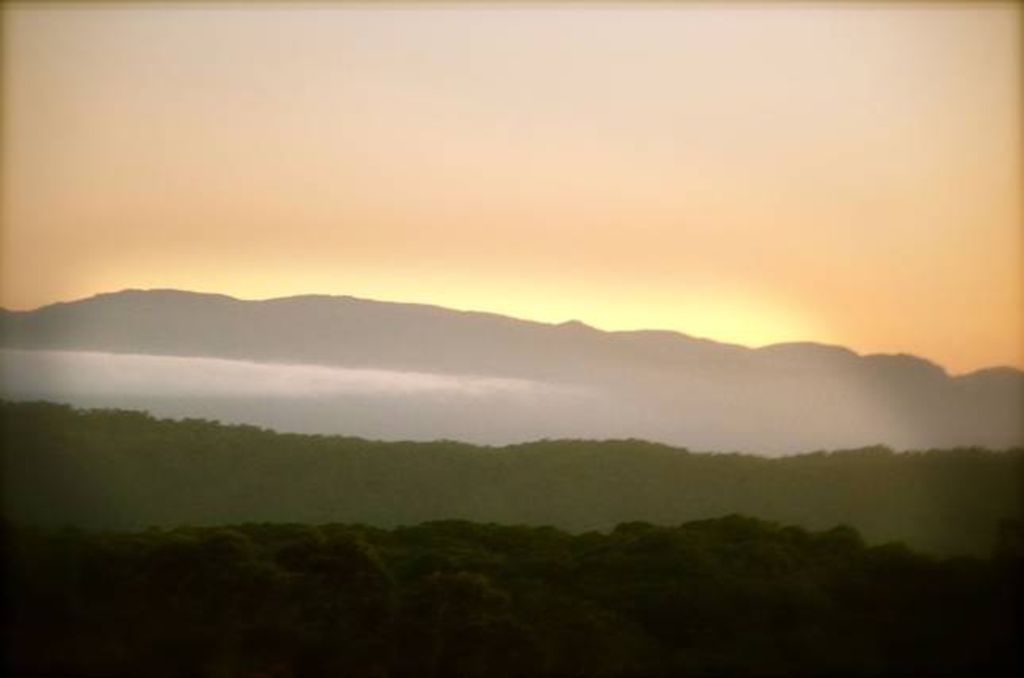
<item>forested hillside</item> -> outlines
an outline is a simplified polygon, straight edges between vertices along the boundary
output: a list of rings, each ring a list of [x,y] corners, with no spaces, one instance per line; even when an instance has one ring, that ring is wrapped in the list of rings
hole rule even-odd
[[[866,548],[855,531],[843,527],[816,533],[736,516],[670,527],[625,523],[608,534],[571,535],[552,529],[442,522],[387,531],[361,526],[259,525],[114,534],[15,530],[11,535],[11,670],[17,675],[56,676],[248,677],[335,676],[433,678],[505,677],[509,678],[707,676],[887,676],[1018,675],[1015,560],[1009,551],[991,560],[936,560],[895,545]]]
[[[903,453],[877,448],[769,459],[747,455],[698,453],[639,441],[545,441],[498,448],[478,447],[447,441],[428,443],[382,443],[353,438],[281,434],[246,426],[226,426],[203,420],[158,420],[137,411],[82,411],[47,403],[6,403],[2,405],[4,512],[13,523],[119,529],[185,525],[213,525],[257,521],[316,523],[347,522],[387,527],[447,519],[556,527],[573,531],[608,529],[621,522],[642,521],[665,525],[737,513],[817,530],[850,524],[872,545],[895,540],[935,554],[990,554],[1001,519],[1019,519],[1024,453],[964,449]]]

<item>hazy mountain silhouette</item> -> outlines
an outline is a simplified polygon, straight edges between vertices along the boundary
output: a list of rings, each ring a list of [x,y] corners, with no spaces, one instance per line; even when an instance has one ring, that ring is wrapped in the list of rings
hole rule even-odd
[[[34,352],[5,351],[4,388],[8,397],[60,397],[61,375],[52,368],[25,366],[42,351],[77,351],[199,358],[290,365],[318,365],[391,374],[412,372],[446,376],[456,380],[510,379],[538,388],[497,393],[481,388],[415,397],[406,390],[391,398],[378,389],[371,397],[351,389],[331,395],[244,391],[211,395],[201,380],[214,378],[221,362],[179,361],[160,368],[178,374],[195,372],[194,393],[164,392],[157,369],[151,391],[124,395],[79,392],[65,400],[153,409],[158,414],[204,416],[301,431],[349,433],[384,438],[459,438],[479,442],[513,442],[543,437],[640,437],[698,448],[776,453],[883,443],[900,449],[976,445],[1000,448],[1022,444],[1024,373],[1010,368],[994,368],[954,377],[935,364],[911,355],[860,355],[841,347],[810,343],[785,343],[754,349],[663,331],[603,332],[576,321],[553,325],[485,313],[456,311],[434,306],[312,295],[257,301],[171,290],[130,290],[28,311],[0,313],[0,346]],[[111,372],[135,370],[146,363],[110,362]],[[34,374],[48,371],[49,390],[32,383]]]

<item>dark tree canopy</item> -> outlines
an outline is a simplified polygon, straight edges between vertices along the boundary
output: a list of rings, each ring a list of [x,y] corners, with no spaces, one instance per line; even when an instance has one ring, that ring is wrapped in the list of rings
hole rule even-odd
[[[10,670],[17,675],[80,676],[420,676],[473,677],[854,675],[859,676],[1014,675],[1018,668],[1017,558],[939,560],[894,544],[868,548],[851,527],[813,532],[736,515],[664,528],[634,521],[606,533],[569,534],[549,528],[514,527],[452,521],[388,530],[357,525],[258,524],[121,533],[9,529]]]

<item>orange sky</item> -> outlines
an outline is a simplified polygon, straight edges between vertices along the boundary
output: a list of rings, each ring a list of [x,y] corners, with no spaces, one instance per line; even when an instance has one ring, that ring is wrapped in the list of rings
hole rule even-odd
[[[432,303],[550,321],[577,318],[604,329],[665,328],[750,345],[799,339],[840,343],[860,352],[912,352],[959,372],[1000,363],[1024,366],[1022,320],[1019,6],[1008,4],[651,5],[477,5],[365,7],[351,4],[138,5],[5,5],[3,12],[3,196],[0,246],[0,305],[21,309],[128,287],[176,287],[256,298],[313,292]]]

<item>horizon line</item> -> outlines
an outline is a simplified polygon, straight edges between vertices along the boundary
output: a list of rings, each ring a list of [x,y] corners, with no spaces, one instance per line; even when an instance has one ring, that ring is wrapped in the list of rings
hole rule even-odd
[[[29,308],[10,308],[0,305],[0,311],[12,313],[33,313],[49,307],[80,303],[94,299],[132,293],[151,293],[168,292],[207,297],[219,297],[237,302],[257,303],[306,298],[321,298],[430,308],[457,313],[490,316],[550,327],[577,326],[605,334],[619,334],[656,333],[672,335],[682,338],[755,351],[782,346],[805,345],[845,351],[858,358],[885,357],[907,357],[922,361],[940,369],[949,377],[965,376],[991,370],[1009,370],[1024,374],[1024,369],[1011,364],[996,364],[960,372],[953,372],[946,365],[916,353],[904,351],[862,353],[845,345],[808,339],[768,343],[760,345],[743,344],[704,336],[694,335],[678,330],[665,328],[643,327],[628,329],[606,329],[577,318],[573,318],[558,322],[550,322],[488,310],[447,306],[436,303],[362,297],[353,295],[312,292],[268,297],[247,297],[212,291],[166,287],[127,287],[118,290],[102,292],[68,300],[59,300]]]

